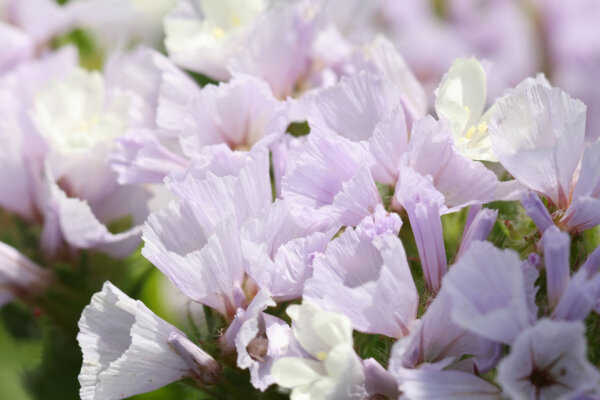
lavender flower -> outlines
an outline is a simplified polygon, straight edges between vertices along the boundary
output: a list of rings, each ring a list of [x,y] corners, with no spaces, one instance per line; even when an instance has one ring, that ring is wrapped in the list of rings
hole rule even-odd
[[[176,328],[157,317],[142,302],[131,299],[110,283],[106,282],[101,292],[94,295],[91,304],[84,309],[79,325],[80,332],[77,338],[83,353],[83,364],[79,379],[81,386],[80,397],[85,400],[124,398],[154,390],[174,381],[189,377],[205,384],[214,384],[220,373],[220,366],[211,356],[196,346]]]
[[[504,393],[515,398],[524,397],[533,397],[541,399],[549,399],[562,398],[567,395],[582,392],[597,390],[599,383],[600,376],[596,370],[586,359],[586,347],[583,324],[578,322],[568,322],[554,321],[543,319],[533,326],[523,331],[516,339],[511,348],[510,354],[500,362],[498,369],[498,380],[502,386]]]
[[[31,261],[12,247],[0,242],[0,307],[11,301],[15,298],[21,298],[25,300],[40,294],[51,282],[52,274]]]
[[[306,282],[303,298],[325,310],[341,313],[349,317],[354,328],[359,331],[396,337],[407,335],[416,316],[418,297],[402,244],[394,233],[383,233],[373,238],[365,235],[361,224],[356,230],[348,229],[330,243],[324,253],[316,256],[313,265],[313,277]]]

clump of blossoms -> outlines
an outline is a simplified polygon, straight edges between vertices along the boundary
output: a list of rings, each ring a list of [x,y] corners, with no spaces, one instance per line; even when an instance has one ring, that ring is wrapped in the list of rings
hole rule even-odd
[[[599,342],[600,284],[600,142],[586,130],[586,106],[540,74],[513,83],[515,73],[497,56],[482,60],[470,56],[456,58],[433,87],[407,61],[393,40],[398,33],[389,25],[386,38],[376,24],[382,14],[390,21],[403,19],[394,5],[353,1],[179,0],[162,19],[169,3],[129,1],[122,16],[93,0],[80,0],[61,7],[52,3],[46,29],[32,30],[30,0],[9,5],[0,32],[13,40],[0,59],[0,166],[6,175],[0,182],[0,205],[25,233],[36,249],[25,254],[8,244],[0,243],[0,306],[18,300],[65,328],[78,343],[79,397],[84,400],[114,400],[149,392],[175,382],[186,382],[187,390],[214,398],[252,398],[308,400],[457,399],[600,399]],[[186,318],[162,318],[139,299],[148,272],[159,271],[182,300],[175,311]],[[106,58],[100,71],[81,68],[76,47],[51,45],[52,38],[80,25],[93,31]],[[144,45],[126,51],[126,43],[107,43],[113,35],[149,44],[157,39],[154,20],[164,23],[166,55]],[[119,268],[99,267],[89,260],[96,251],[120,260]],[[449,12],[475,24],[460,6],[451,2]],[[142,258],[153,265],[140,277],[134,264]],[[441,32],[413,6],[433,37]],[[516,10],[495,5],[504,22]],[[72,303],[78,322],[61,309]],[[147,16],[136,25],[126,21],[133,16]],[[356,22],[345,7],[359,9]],[[108,20],[116,32],[100,29]],[[475,41],[475,33],[461,32],[461,36]]]

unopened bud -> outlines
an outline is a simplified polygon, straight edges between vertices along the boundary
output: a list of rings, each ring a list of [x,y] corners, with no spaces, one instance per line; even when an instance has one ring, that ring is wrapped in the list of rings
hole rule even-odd
[[[268,339],[265,333],[261,332],[253,339],[250,342],[247,346],[246,349],[249,355],[254,361],[263,362],[268,350]]]
[[[221,365],[211,356],[192,342],[185,336],[178,332],[174,332],[170,334],[168,341],[169,346],[186,362],[190,369],[191,377],[201,383],[207,385],[214,385],[218,380],[222,371]]]

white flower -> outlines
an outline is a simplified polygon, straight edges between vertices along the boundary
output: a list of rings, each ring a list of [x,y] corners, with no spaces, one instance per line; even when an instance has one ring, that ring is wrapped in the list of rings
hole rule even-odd
[[[164,21],[164,25],[166,36],[165,44],[171,56],[176,63],[182,66],[208,75],[217,79],[227,79],[229,75],[226,65],[230,57],[238,51],[257,16],[261,14],[267,7],[267,0],[180,0],[177,7]]]
[[[81,386],[80,395],[82,400],[111,400],[124,398],[154,390],[172,382],[188,377],[206,384],[214,384],[220,372],[220,366],[213,358],[185,337],[183,333],[154,314],[141,302],[130,298],[109,282],[105,282],[102,291],[93,296],[90,304],[84,309],[79,324],[80,331],[77,338],[83,354],[83,363],[79,378]]]
[[[493,107],[483,114],[487,96],[487,87],[486,74],[482,65],[474,58],[458,58],[453,64],[442,80],[435,92],[436,96],[435,109],[439,118],[448,122],[452,131],[456,146],[463,155],[474,160],[498,161],[492,149],[491,141],[488,135],[488,123]]]
[[[352,329],[350,320],[344,315],[323,311],[308,302],[300,306],[296,305],[289,306],[287,311],[293,321],[292,330],[295,338],[303,349],[314,358],[285,357],[278,360],[273,365],[272,374],[277,384],[292,389],[291,400],[303,400],[362,399],[366,397],[365,384],[365,375],[361,361],[353,349]]]
[[[77,154],[91,150],[100,145],[111,146],[113,139],[124,133],[128,124],[129,102],[127,96],[116,94],[112,96],[106,92],[103,77],[99,72],[89,72],[79,68],[73,71],[66,79],[52,82],[35,96],[32,117],[39,132],[46,140],[53,152],[70,155]]]

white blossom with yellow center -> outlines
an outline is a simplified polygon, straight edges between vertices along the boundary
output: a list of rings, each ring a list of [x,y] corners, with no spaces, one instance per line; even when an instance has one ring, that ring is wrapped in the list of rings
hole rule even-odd
[[[360,399],[365,398],[364,383],[365,376],[360,360],[354,351],[351,322],[345,315],[324,311],[308,302],[301,305],[293,305],[288,307],[287,312],[293,322],[292,329],[294,337],[299,343],[314,359],[295,357],[283,357],[274,363],[271,372],[277,384],[283,387],[292,389],[291,400]]]
[[[127,96],[115,94],[109,97],[106,91],[102,75],[97,72],[91,72],[78,68],[73,71],[66,79],[52,82],[43,90],[35,96],[32,114],[32,118],[40,134],[46,139],[51,151],[67,155],[87,152],[103,144],[108,148],[112,146],[114,139],[124,133],[127,127],[128,121],[129,102]]]
[[[180,6],[184,6],[196,13],[196,18],[174,16],[165,19],[164,25],[166,36],[165,45],[177,63],[178,54],[195,54],[199,57],[208,58],[207,62],[211,66],[205,71],[200,71],[208,74],[218,79],[227,79],[225,67],[229,57],[236,51],[243,41],[244,33],[250,28],[257,17],[267,9],[268,0],[180,0]]]
[[[484,110],[487,98],[487,87],[486,74],[482,65],[474,58],[458,58],[453,64],[442,80],[436,92],[435,110],[439,118],[445,120],[449,124],[453,134],[455,143],[459,151],[465,156],[474,160],[497,161],[488,133],[488,121],[493,110],[493,106],[484,114]]]

